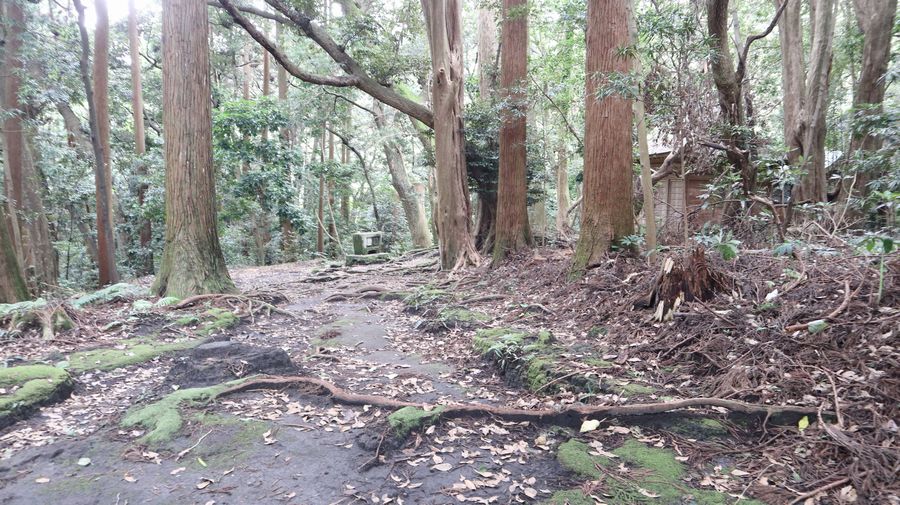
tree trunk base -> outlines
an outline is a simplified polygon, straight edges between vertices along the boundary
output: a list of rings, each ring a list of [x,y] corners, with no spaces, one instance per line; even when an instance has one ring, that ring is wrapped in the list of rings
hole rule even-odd
[[[655,309],[654,318],[659,321],[671,320],[675,312],[682,303],[695,300],[704,301],[712,299],[717,292],[727,289],[730,281],[726,275],[713,269],[707,262],[704,250],[698,247],[688,254],[676,259],[666,258],[650,292],[634,303],[634,308],[651,308]]]

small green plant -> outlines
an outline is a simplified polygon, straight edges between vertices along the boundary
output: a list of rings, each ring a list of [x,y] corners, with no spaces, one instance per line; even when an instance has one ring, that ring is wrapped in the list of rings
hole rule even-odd
[[[895,242],[894,238],[886,235],[872,234],[867,234],[860,240],[859,245],[867,254],[879,254],[879,285],[877,295],[877,303],[880,304],[883,294],[884,289],[885,263],[886,256],[895,251]]]
[[[695,240],[708,248],[716,250],[721,255],[724,260],[731,260],[738,257],[741,241],[734,238],[731,232],[721,229],[716,232],[711,229],[704,226],[700,233],[695,236]]]

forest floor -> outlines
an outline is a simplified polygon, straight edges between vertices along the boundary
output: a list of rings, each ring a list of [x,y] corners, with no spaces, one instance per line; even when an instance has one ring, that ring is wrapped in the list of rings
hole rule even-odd
[[[785,257],[751,252],[732,262],[710,261],[731,279],[731,289],[706,302],[687,302],[676,310],[673,322],[654,322],[651,310],[632,307],[652,286],[658,269],[637,258],[613,258],[575,283],[566,280],[570,251],[544,247],[493,270],[485,267],[452,274],[434,272],[435,252],[408,255],[389,264],[340,267],[317,261],[233,270],[233,277],[246,297],[167,301],[132,296],[87,306],[74,313],[77,327],[43,341],[39,330],[26,331],[3,343],[8,370],[33,370],[44,383],[57,376],[43,369],[67,369],[73,391],[49,394],[43,407],[15,413],[15,422],[0,431],[0,504],[177,503],[181,504],[520,503],[588,504],[599,503],[900,503],[897,413],[900,399],[900,352],[895,348],[900,319],[897,260],[888,261],[880,303],[875,303],[879,267],[868,259],[812,253]],[[562,409],[575,405],[625,405],[706,397],[726,398],[758,404],[809,407],[809,416],[741,416],[715,406],[653,415],[578,419],[562,425],[487,415],[441,418],[442,405],[462,403],[523,409]],[[343,401],[311,383],[257,384],[258,374],[323,379],[346,392],[426,405],[419,410]],[[4,397],[23,388],[0,375],[0,415]]]

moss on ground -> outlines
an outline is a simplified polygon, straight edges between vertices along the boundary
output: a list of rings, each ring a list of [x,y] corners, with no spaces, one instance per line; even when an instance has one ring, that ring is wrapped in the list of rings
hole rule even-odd
[[[453,298],[446,290],[440,289],[430,285],[426,285],[416,289],[407,295],[403,300],[404,304],[411,310],[420,310],[426,306],[438,302],[443,302]]]
[[[190,453],[193,457],[193,465],[199,470],[205,467],[196,458],[201,458],[208,468],[229,468],[247,458],[252,450],[264,440],[264,433],[270,429],[269,423],[253,419],[243,419],[228,415],[198,413],[190,417],[191,421],[199,426],[204,433],[211,428],[215,428],[215,433],[206,439]]]
[[[8,319],[13,319],[25,317],[37,311],[43,310],[47,307],[47,303],[45,299],[41,298],[36,298],[38,299],[8,304],[0,304],[0,321]]]
[[[107,348],[76,352],[71,355],[66,368],[76,372],[81,372],[91,370],[110,370],[151,360],[166,353],[189,349],[195,347],[201,343],[203,339],[190,339],[168,343],[158,342],[151,339],[138,338],[125,340],[120,342],[122,348]]]
[[[568,490],[558,491],[553,494],[549,500],[545,503],[549,505],[595,505],[595,500],[589,496],[587,496],[579,489]]]
[[[130,427],[141,426],[149,431],[138,441],[151,446],[158,446],[170,441],[178,432],[183,424],[181,409],[182,404],[193,405],[201,405],[206,404],[227,388],[240,383],[247,379],[241,379],[209,387],[182,389],[174,392],[149,405],[131,408],[121,421],[122,427]]]
[[[619,474],[624,480],[604,479],[604,495],[609,497],[608,504],[654,503],[669,505],[692,503],[699,505],[721,505],[733,503],[734,499],[727,494],[714,491],[688,488],[683,479],[687,473],[683,464],[675,459],[674,452],[667,449],[652,447],[633,439],[629,439],[618,448],[610,451],[618,457],[614,459],[604,456],[590,455],[591,447],[574,439],[561,444],[558,449],[557,458],[561,465],[579,475],[590,479],[599,480],[605,478],[605,473],[598,467],[615,468],[622,461],[635,472],[636,478],[631,482],[626,475]],[[753,500],[747,500],[745,503],[761,504]]]
[[[388,422],[394,434],[400,438],[405,438],[411,432],[436,423],[443,411],[444,407],[440,406],[428,411],[415,407],[404,407],[394,412],[388,416]]]
[[[448,307],[441,310],[438,314],[438,321],[443,324],[451,327],[468,326],[489,321],[492,319],[490,315],[460,307]]]
[[[647,385],[634,382],[621,382],[617,384],[617,389],[621,390],[622,394],[627,396],[648,395],[654,394],[657,390]]]
[[[0,427],[10,424],[33,408],[66,395],[72,389],[72,380],[65,370],[47,365],[27,365],[0,369],[0,387],[7,392],[0,394]]]
[[[197,332],[199,335],[207,336],[220,331],[234,326],[239,323],[239,317],[230,311],[218,308],[211,308],[203,313],[201,325]]]
[[[536,333],[530,333],[523,330],[502,327],[479,330],[473,338],[473,347],[479,354],[495,363],[501,371],[533,391],[542,390],[558,376],[555,366],[560,350],[553,345],[554,337],[549,331],[542,330]]]
[[[473,345],[476,351],[483,356],[507,354],[507,352],[523,346],[527,335],[525,331],[501,327],[499,328],[491,328],[478,330],[473,339]]]

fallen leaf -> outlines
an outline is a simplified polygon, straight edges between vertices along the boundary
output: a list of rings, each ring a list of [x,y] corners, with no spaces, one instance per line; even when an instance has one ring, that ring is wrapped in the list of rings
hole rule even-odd
[[[170,472],[170,475],[176,475],[186,470],[186,467],[180,467],[175,469]]]
[[[596,430],[600,424],[600,420],[585,420],[582,424],[580,429],[580,433],[590,432]]]
[[[524,489],[524,494],[529,497],[533,499],[537,497],[538,493],[539,492],[535,489],[530,487]]]
[[[440,463],[442,464],[437,464],[432,466],[431,468],[439,471],[444,472],[448,471],[452,468],[452,464],[448,463]]]
[[[42,477],[35,479],[35,482],[40,484],[49,483],[50,481],[50,479],[45,477]]]
[[[87,466],[91,464],[91,459],[86,457],[82,457],[84,458],[80,458],[77,462],[78,465],[83,467]]]

